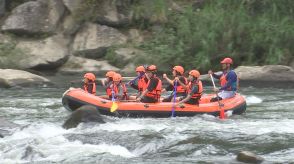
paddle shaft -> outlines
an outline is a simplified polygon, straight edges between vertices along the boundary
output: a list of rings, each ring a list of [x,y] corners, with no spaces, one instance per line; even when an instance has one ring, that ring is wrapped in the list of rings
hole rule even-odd
[[[221,107],[221,106],[218,96],[217,92],[215,92],[218,103],[219,108],[220,112],[220,119],[224,119],[225,118],[224,115],[224,111]],[[215,83],[213,79],[212,73],[211,75],[210,73],[210,77],[213,84],[213,87],[216,88]]]
[[[141,74],[134,79],[127,83],[126,85],[130,85],[135,81],[143,76],[145,74]]]
[[[173,98],[172,111],[172,117],[175,117],[175,105],[176,99],[177,85],[177,81],[175,81],[174,84],[174,92],[173,90],[174,94],[173,92]]]

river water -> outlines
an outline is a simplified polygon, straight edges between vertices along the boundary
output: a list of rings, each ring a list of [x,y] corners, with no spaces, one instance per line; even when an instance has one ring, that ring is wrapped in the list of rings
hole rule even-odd
[[[201,115],[193,117],[171,118],[140,118],[136,119],[126,118],[109,118],[108,122],[104,124],[91,123],[81,124],[76,128],[66,130],[62,128],[62,124],[70,114],[61,104],[62,93],[67,89],[67,78],[61,80],[55,80],[59,85],[52,87],[45,86],[37,88],[22,88],[0,89],[0,117],[19,125],[21,127],[1,127],[3,131],[10,135],[0,138],[0,163],[118,163],[237,163],[236,156],[239,151],[245,150],[253,152],[265,159],[265,163],[287,163],[294,162],[294,89],[260,88],[250,87],[242,88],[240,93],[245,96],[248,105],[247,112],[243,115],[232,116],[224,121],[209,115]],[[212,88],[205,88],[208,93]]]

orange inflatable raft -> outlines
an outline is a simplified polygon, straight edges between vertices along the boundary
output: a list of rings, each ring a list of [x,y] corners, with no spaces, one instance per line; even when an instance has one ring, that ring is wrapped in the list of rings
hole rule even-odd
[[[117,110],[114,112],[109,112],[113,102],[110,100],[104,99],[98,96],[93,95],[85,92],[81,89],[70,89],[64,93],[62,99],[62,103],[65,108],[70,111],[73,111],[80,107],[84,105],[91,105],[96,107],[100,114],[107,115],[122,117],[170,117],[173,109],[173,102],[146,103],[136,102],[132,101],[116,102],[118,106]],[[229,99],[221,100],[220,103],[216,102],[210,102],[210,99],[216,95],[212,94],[209,94],[207,95],[203,95],[200,101],[200,105],[194,105],[184,104],[184,106],[174,108],[175,116],[194,116],[198,114],[210,114],[215,116],[219,116],[220,110],[228,111],[232,111],[232,114],[241,114],[245,112],[246,108],[246,102],[244,98],[239,93],[234,97]]]

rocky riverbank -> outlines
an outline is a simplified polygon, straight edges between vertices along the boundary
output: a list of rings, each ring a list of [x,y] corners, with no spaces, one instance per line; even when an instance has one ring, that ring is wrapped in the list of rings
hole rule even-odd
[[[97,75],[101,76],[108,70],[120,71],[124,75],[133,75],[136,64],[134,60],[138,57],[143,56],[147,58],[153,56],[139,49],[137,45],[158,34],[163,28],[162,24],[167,21],[166,15],[162,14],[153,15],[152,13],[155,1],[142,0],[139,5],[135,6],[132,1],[124,0],[109,1],[105,0],[94,1],[88,0],[22,0],[16,1],[0,0],[0,23],[1,27],[0,40],[0,68],[3,74],[1,75],[0,86],[5,87],[21,86],[33,83],[47,83],[48,79],[28,73],[19,72],[22,70],[26,70],[42,72],[43,71],[66,74],[74,74],[84,72],[93,72]],[[241,66],[236,69],[242,84],[264,85],[266,82],[271,85],[282,86],[286,84],[293,84],[293,62],[289,62],[290,67],[277,65],[265,66]],[[177,13],[182,13],[184,5],[177,1],[166,1],[168,10]],[[204,1],[198,1],[196,2],[185,2],[192,4],[194,9],[202,9]],[[137,20],[148,22],[150,29],[142,28],[135,23]],[[138,15],[133,7],[139,7],[144,5],[144,10]],[[168,70],[166,65],[161,65],[161,69]],[[203,75],[203,80],[209,82],[207,77]],[[10,79],[13,74],[14,79]]]
[[[294,86],[294,71],[291,67],[287,66],[277,65],[267,65],[265,66],[241,66],[235,69],[235,70],[239,77],[241,86],[247,86],[268,87],[275,87],[288,88]],[[0,78],[0,87],[4,87],[27,86],[33,86],[45,84],[45,85],[54,83],[44,77],[20,70],[6,69],[0,69],[0,74],[2,75]],[[201,80],[207,85],[211,85],[211,80],[208,75],[201,75]],[[130,80],[129,78],[124,80]],[[97,74],[100,75],[102,74]]]

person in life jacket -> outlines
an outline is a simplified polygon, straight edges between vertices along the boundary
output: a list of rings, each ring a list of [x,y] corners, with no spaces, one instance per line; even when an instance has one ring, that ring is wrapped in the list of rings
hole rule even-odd
[[[133,80],[128,83],[131,87],[137,90],[138,90],[138,95],[136,96],[139,96],[147,87],[148,79],[145,74],[145,70],[144,66],[138,66],[135,71],[136,71],[137,75],[137,77]]]
[[[108,71],[105,75],[106,79],[101,80],[102,86],[105,88],[107,96],[109,92],[110,94],[112,90],[113,89],[109,86],[113,84],[113,76],[117,73],[113,71]]]
[[[214,73],[210,70],[209,69],[208,74],[212,74],[213,77],[220,80],[220,88],[214,88],[215,93],[216,92],[220,92],[217,95],[217,97],[211,99],[212,102],[233,97],[235,96],[237,90],[238,84],[238,79],[237,74],[233,71],[231,67],[233,63],[233,60],[230,58],[225,58],[219,63],[221,63],[222,69],[222,73],[218,75]]]
[[[200,74],[198,70],[192,70],[189,72],[189,76],[188,79],[189,81],[188,85],[186,85],[183,83],[177,78],[174,80],[178,80],[179,84],[187,90],[187,95],[185,98],[181,98],[180,100],[181,101],[176,104],[179,106],[181,106],[182,103],[192,104],[194,105],[198,105],[203,91],[203,86],[201,81],[199,80]]]
[[[113,98],[117,100],[126,100],[128,99],[127,90],[126,86],[125,85],[122,81],[122,76],[120,74],[116,73],[117,74],[114,74],[113,78],[113,82],[110,86],[111,90],[107,92],[107,94],[109,97],[109,99],[112,99]]]
[[[163,78],[166,79],[169,84],[166,88],[162,90],[162,92],[169,91],[173,91],[170,96],[169,96],[161,101],[166,102],[171,102],[176,88],[176,98],[177,97],[185,97],[187,96],[186,89],[182,86],[179,84],[174,80],[169,79],[166,74],[163,74]],[[188,80],[183,76],[184,74],[184,68],[181,66],[174,66],[173,69],[172,73],[174,77],[174,78],[178,78],[184,85],[186,85],[188,84]],[[175,85],[176,87],[175,89],[174,87]]]
[[[94,74],[92,73],[86,73],[84,76],[84,82],[83,87],[84,91],[85,91],[91,94],[95,95],[96,93],[96,87],[95,80],[96,78]]]
[[[161,93],[162,86],[162,82],[161,81],[156,75],[157,69],[155,65],[151,65],[146,68],[146,76],[149,80],[147,84],[147,87],[142,93],[136,100],[139,101],[146,103],[152,103],[159,102]]]

